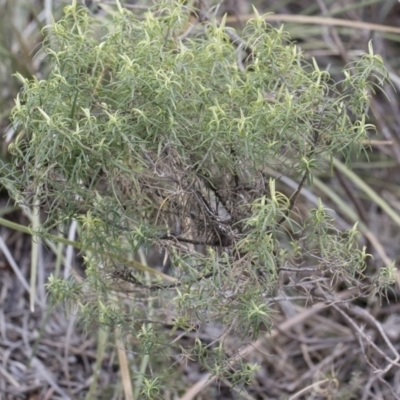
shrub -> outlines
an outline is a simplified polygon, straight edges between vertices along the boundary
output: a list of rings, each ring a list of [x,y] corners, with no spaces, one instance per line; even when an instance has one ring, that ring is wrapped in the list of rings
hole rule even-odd
[[[326,285],[337,283],[359,287],[360,295],[375,289],[364,276],[366,249],[359,246],[356,226],[346,231],[339,231],[331,214],[321,203],[303,214],[293,208],[303,186],[311,182],[315,171],[329,170],[331,157],[338,154],[346,159],[362,150],[362,143],[372,126],[366,123],[370,92],[376,86],[381,86],[387,75],[381,60],[372,50],[347,69],[341,82],[335,84],[326,71],[321,71],[314,60],[310,66],[282,29],[273,29],[259,16],[247,23],[241,41],[231,41],[236,33],[208,18],[191,37],[185,34],[192,11],[183,6],[163,3],[140,19],[120,7],[112,23],[105,23],[73,4],[65,9],[65,17],[48,28],[43,50],[52,68],[47,80],[21,78],[24,85],[13,112],[13,126],[19,137],[9,148],[14,157],[14,169],[2,180],[20,205],[45,209],[47,217],[37,234],[44,238],[74,220],[79,221],[80,246],[85,262],[85,276],[82,282],[62,281],[51,276],[48,285],[57,300],[78,304],[85,324],[99,323],[104,329],[119,330],[134,340],[136,353],[151,355],[152,368],[143,390],[150,398],[158,392],[169,357],[195,357],[205,369],[236,384],[247,381],[255,367],[244,363],[233,366],[227,352],[223,350],[224,332],[242,339],[231,348],[232,353],[247,340],[272,327],[274,296],[287,275],[307,274],[307,290],[317,287],[317,278],[323,278]],[[169,275],[135,260],[136,253],[163,250],[172,263]],[[177,340],[177,331],[197,332],[210,325],[217,327],[216,343]],[[297,179],[299,188],[290,194],[279,191],[270,171]],[[302,289],[291,281],[292,290]]]

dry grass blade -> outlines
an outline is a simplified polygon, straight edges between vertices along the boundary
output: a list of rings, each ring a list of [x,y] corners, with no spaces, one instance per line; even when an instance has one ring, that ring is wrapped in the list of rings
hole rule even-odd
[[[325,26],[329,26],[346,27],[354,29],[361,29],[382,32],[400,34],[400,28],[398,27],[378,24],[359,21],[354,21],[342,19],[317,16],[294,15],[282,14],[270,15],[272,14],[266,14],[262,17],[269,22],[291,22],[303,24],[315,24]],[[248,15],[243,15],[242,19],[246,21],[256,17],[253,13]],[[227,18],[227,22],[234,23],[236,22],[236,18],[232,16]]]
[[[358,187],[374,202],[381,207],[384,212],[400,227],[400,215],[377,193],[359,177],[352,171],[347,168],[344,164],[337,159],[334,158],[332,161],[334,166],[338,169],[345,175]]]
[[[30,291],[30,287],[28,283],[23,275],[20,270],[12,255],[2,237],[0,235],[0,248],[3,253],[7,259],[14,273],[18,279],[20,283],[25,289],[28,293],[32,293]]]
[[[123,340],[120,336],[120,332],[115,332],[115,338],[121,375],[125,398],[127,400],[134,400],[133,392],[132,383],[129,364],[125,347]]]

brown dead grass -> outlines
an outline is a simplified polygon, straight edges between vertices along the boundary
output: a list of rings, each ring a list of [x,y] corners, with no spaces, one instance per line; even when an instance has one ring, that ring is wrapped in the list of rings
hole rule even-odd
[[[335,292],[308,292],[307,280],[290,281],[294,288],[303,288],[304,296],[295,295],[288,284],[275,298],[276,319],[274,331],[265,333],[256,341],[232,351],[236,344],[227,340],[226,351],[233,365],[242,359],[261,365],[254,382],[238,390],[224,380],[218,381],[202,371],[201,367],[192,361],[180,365],[179,391],[165,390],[159,398],[188,400],[195,399],[400,399],[400,327],[398,287],[394,287],[383,300],[376,297],[352,301],[352,291],[337,286]],[[85,333],[78,323],[75,311],[51,307],[44,285],[49,274],[55,272],[57,260],[55,250],[44,244],[40,244],[35,312],[30,311],[28,289],[23,284],[30,281],[31,240],[29,236],[1,227],[0,234],[3,244],[0,261],[0,399],[133,399],[136,381],[130,376],[129,359],[120,340],[112,341],[94,328]],[[381,1],[368,5],[353,1],[303,1],[295,2],[255,2],[258,8],[266,12],[272,9],[281,15],[269,15],[265,18],[272,23],[283,23],[309,57],[318,57],[318,64],[329,67],[334,77],[343,65],[367,50],[368,41],[373,39],[375,52],[382,55],[390,72],[394,87],[386,87],[387,98],[379,94],[374,98],[371,108],[371,120],[378,126],[368,156],[371,162],[368,167],[361,159],[355,173],[395,210],[400,214],[400,110],[399,105],[400,73],[400,5],[393,1]],[[8,115],[18,87],[9,77],[14,71],[42,76],[41,62],[33,58],[39,30],[49,17],[43,3],[38,1],[14,2],[2,0],[0,6],[9,13],[7,30],[2,31],[1,51],[8,56],[0,60],[0,76],[2,81],[0,127],[3,133],[7,133]],[[368,273],[372,275],[387,264],[387,258],[398,261],[400,257],[400,230],[394,221],[347,176],[336,169],[333,176],[320,176],[321,180],[335,191],[364,224],[372,236],[363,238],[375,258],[370,261]],[[300,197],[298,207],[318,195],[336,212],[339,223],[353,225],[349,215],[334,202],[333,198],[313,186]],[[244,14],[245,4],[230,5],[229,23],[238,28],[253,15]],[[21,211],[8,209],[7,193],[3,190],[1,199],[2,209],[7,218],[28,225],[29,221]],[[79,269],[81,264],[75,253],[71,252],[60,261],[60,273],[69,276],[66,265]],[[8,137],[3,140],[2,160],[7,163],[6,148]],[[177,333],[182,338],[193,342],[195,335]],[[64,3],[52,2],[53,10],[56,14]],[[202,334],[213,340],[212,334],[206,330]],[[136,4],[136,9],[140,11],[144,4]],[[112,1],[103,1],[108,7]],[[15,273],[17,267],[22,276]]]

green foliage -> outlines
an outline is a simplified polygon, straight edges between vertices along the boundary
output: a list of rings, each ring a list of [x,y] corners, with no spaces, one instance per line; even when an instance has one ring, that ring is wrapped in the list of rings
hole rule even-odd
[[[283,31],[274,29],[258,17],[248,23],[243,34],[251,54],[245,53],[231,43],[224,24],[205,23],[203,32],[184,40],[179,37],[187,27],[189,12],[182,6],[164,3],[140,20],[122,8],[107,26],[89,16],[83,8],[66,7],[64,19],[48,28],[43,50],[53,69],[46,80],[20,78],[24,85],[13,112],[13,122],[18,138],[10,148],[14,158],[14,170],[2,179],[16,199],[28,206],[39,204],[48,212],[42,235],[74,219],[80,222],[81,248],[86,260],[86,281],[77,287],[51,279],[48,286],[59,301],[69,300],[79,303],[84,320],[111,329],[118,328],[134,336],[142,354],[183,351],[184,344],[169,343],[164,323],[172,336],[179,330],[194,331],[205,322],[238,333],[244,340],[272,327],[273,310],[269,301],[277,290],[279,273],[287,268],[300,270],[302,264],[311,265],[315,276],[357,284],[365,268],[366,250],[359,249],[356,228],[340,233],[322,204],[305,218],[294,214],[293,207],[299,191],[289,197],[277,191],[267,172],[268,168],[298,178],[302,182],[311,181],[315,169],[327,169],[329,160],[334,154],[346,157],[360,150],[370,125],[365,123],[370,91],[387,77],[381,59],[371,51],[347,70],[343,81],[335,84],[315,63],[308,65]],[[132,270],[129,280],[125,271],[138,249],[165,248],[174,265],[174,283],[164,285],[137,270]],[[199,341],[184,351],[193,353],[210,371],[235,383],[248,382],[255,368],[245,363],[232,373],[232,365],[220,346],[212,351]],[[154,377],[143,382],[142,394],[150,399],[158,395],[160,382]],[[117,302],[118,293],[126,290],[116,286],[115,277],[124,277],[133,295]],[[376,281],[386,286],[390,270]]]

